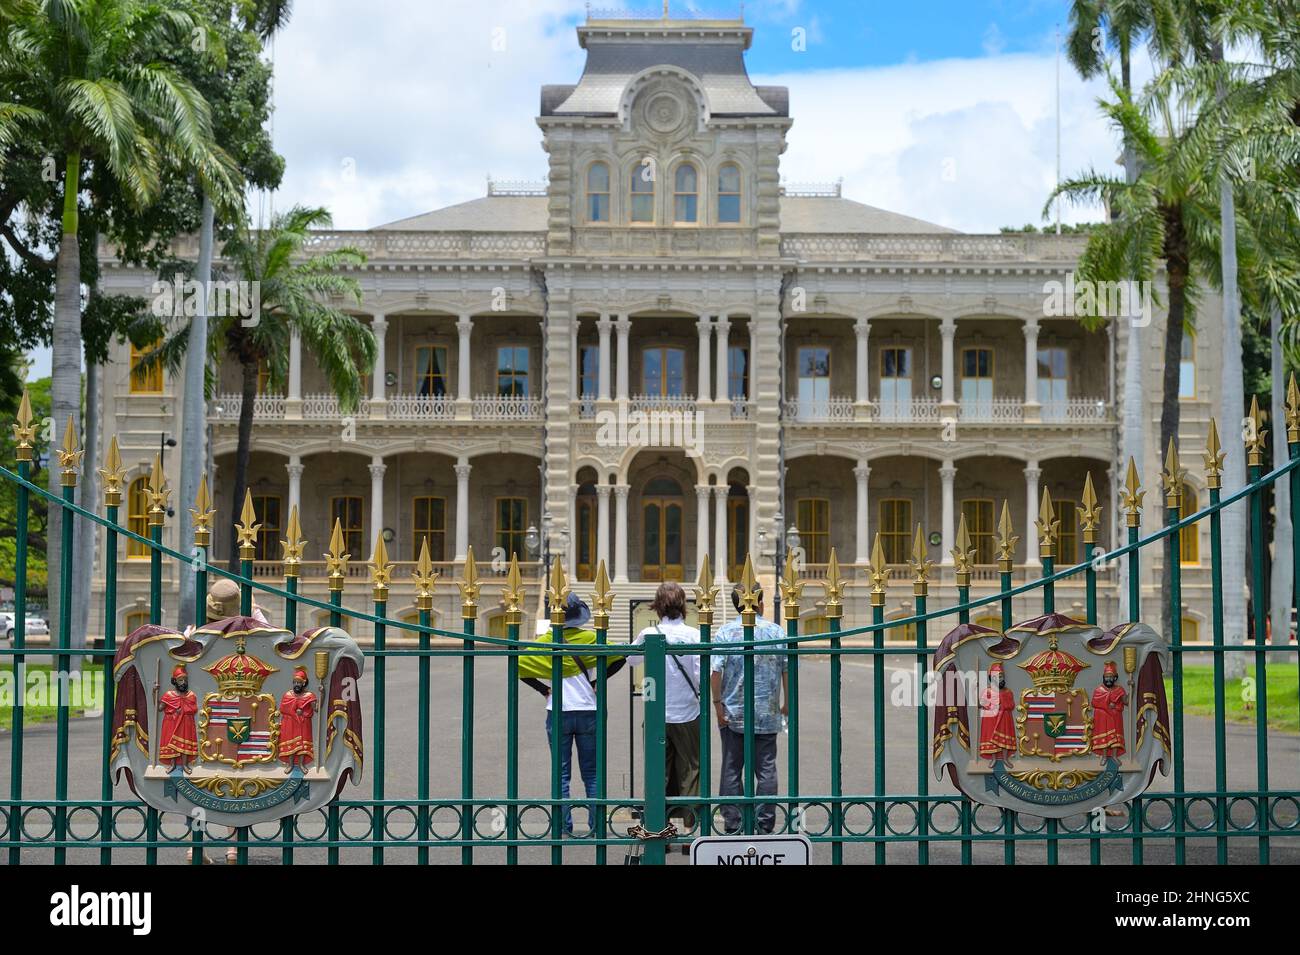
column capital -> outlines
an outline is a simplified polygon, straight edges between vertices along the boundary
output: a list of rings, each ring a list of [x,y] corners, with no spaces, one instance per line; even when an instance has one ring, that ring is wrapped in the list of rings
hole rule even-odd
[[[956,467],[950,462],[946,462],[939,469],[939,473],[942,480],[947,483],[951,483],[955,478],[957,471]]]
[[[601,333],[608,334],[613,327],[613,322],[608,313],[602,313],[601,317],[596,322],[596,327]]]
[[[388,322],[384,313],[377,313],[372,316],[371,325],[372,330],[381,333],[386,330],[388,326]]]
[[[632,323],[630,318],[626,317],[623,317],[618,319],[613,323],[617,331],[621,336],[629,334],[631,329]]]
[[[706,499],[710,493],[713,487],[712,485],[695,485],[696,496],[702,499]]]
[[[387,466],[381,462],[373,463],[368,466],[368,469],[373,479],[381,479],[386,472]]]
[[[697,331],[701,337],[709,336],[713,330],[713,323],[706,317],[701,317],[696,323]]]
[[[858,317],[854,323],[854,328],[855,334],[859,337],[865,337],[869,335],[870,328],[870,324],[865,317]]]
[[[630,485],[624,484],[611,485],[617,498],[621,500],[626,500],[630,491]]]
[[[305,466],[298,461],[292,460],[284,465],[288,475],[291,480],[299,480],[302,476],[305,470]]]
[[[1028,338],[1037,336],[1041,329],[1037,318],[1026,319],[1022,327],[1022,333]]]
[[[716,318],[716,326],[720,333],[729,331],[731,324],[732,324],[727,316],[719,314]]]
[[[1022,470],[1027,481],[1036,481],[1040,478],[1042,473],[1041,469],[1037,466],[1037,462],[1031,462]]]
[[[713,491],[715,498],[726,498],[730,492],[730,488],[728,484],[724,483],[720,483],[716,485],[710,485]]]
[[[474,467],[467,463],[457,463],[453,468],[457,478],[463,480],[468,479]]]
[[[456,327],[459,333],[463,335],[467,335],[472,331],[473,323],[470,315],[460,315],[456,323]]]
[[[594,487],[598,498],[608,499],[612,486],[607,484],[598,484]]]
[[[956,329],[956,319],[950,316],[942,319],[940,323],[940,331],[942,336],[949,337],[954,336]]]
[[[853,473],[856,479],[860,482],[864,482],[869,478],[872,469],[868,465],[864,463],[853,468]]]

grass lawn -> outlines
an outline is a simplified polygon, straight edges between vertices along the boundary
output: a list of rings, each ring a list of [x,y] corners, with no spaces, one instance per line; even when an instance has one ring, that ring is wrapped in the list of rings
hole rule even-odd
[[[53,721],[57,717],[58,707],[57,686],[51,677],[52,665],[32,663],[26,666],[26,692],[24,696],[24,726]],[[83,716],[87,709],[98,709],[102,704],[102,689],[98,681],[103,667],[87,666],[85,679],[97,681],[70,686],[70,716]],[[13,724],[13,708],[17,691],[12,664],[0,665],[0,729],[11,729]]]
[[[1300,732],[1300,692],[1297,667],[1294,663],[1269,665],[1266,672],[1267,692],[1267,722],[1270,729],[1293,732]],[[1190,665],[1183,668],[1183,693],[1184,713],[1213,717],[1215,713],[1213,667],[1208,665]],[[1242,681],[1229,679],[1225,684],[1226,719],[1230,722],[1256,724],[1257,712],[1253,703],[1248,710],[1243,698]],[[1166,690],[1171,710],[1173,705],[1172,681],[1166,677]],[[1248,676],[1253,686],[1254,668],[1253,663],[1249,664]]]

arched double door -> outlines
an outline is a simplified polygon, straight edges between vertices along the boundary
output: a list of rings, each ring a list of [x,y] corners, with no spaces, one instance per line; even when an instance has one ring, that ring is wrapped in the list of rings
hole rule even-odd
[[[644,580],[655,581],[673,580],[680,581],[684,579],[684,553],[683,549],[684,501],[680,484],[670,477],[657,477],[647,483],[641,495],[642,521],[642,576]]]

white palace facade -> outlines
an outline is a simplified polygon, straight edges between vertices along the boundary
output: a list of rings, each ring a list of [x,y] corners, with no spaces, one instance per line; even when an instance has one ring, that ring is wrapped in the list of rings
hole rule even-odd
[[[912,591],[904,564],[918,523],[926,534],[940,603],[954,599],[951,548],[963,513],[976,548],[975,594],[996,587],[994,528],[1004,499],[1017,529],[1016,583],[1040,572],[1031,526],[1046,490],[1062,518],[1060,565],[1085,559],[1075,508],[1089,472],[1104,508],[1103,546],[1116,541],[1123,364],[1131,336],[1123,321],[1096,333],[1044,307],[1046,284],[1065,281],[1084,245],[1078,236],[964,233],[848,200],[838,188],[785,187],[780,166],[792,120],[786,88],[754,86],[744,67],[752,30],[739,21],[590,19],[576,30],[588,62],[577,84],[542,87],[538,122],[548,169],[544,184],[490,183],[487,196],[367,230],[321,233],[313,248],[359,247],[368,260],[354,270],[379,353],[360,408],[345,417],[310,355],[294,340],[286,392],[257,396],[249,482],[261,524],[255,575],[277,585],[288,511],[297,506],[308,545],[301,591],[323,599],[329,527],[341,520],[352,560],[346,604],[368,606],[367,567],[377,533],[397,564],[389,612],[414,616],[411,568],[424,539],[440,566],[437,623],[460,629],[455,580],[472,545],[484,582],[480,634],[499,630],[503,556],[515,551],[535,582],[543,554],[563,555],[583,592],[603,558],[619,595],[613,637],[625,635],[630,601],[647,597],[661,579],[695,580],[706,553],[721,584],[751,552],[771,594],[772,564],[795,528],[808,578],[823,574],[832,547],[849,579],[845,627],[869,623],[867,561],[877,531],[894,572],[886,614],[910,614]],[[179,437],[183,410],[179,379],[131,374],[130,346],[121,346],[103,378],[103,437],[116,436],[132,481],[143,482],[163,437]],[[215,559],[228,556],[240,373],[229,365],[206,411],[216,500]],[[1202,333],[1183,353],[1183,448],[1198,452],[1218,393],[1214,335]],[[1163,312],[1143,332],[1145,460],[1139,461],[1144,487],[1156,481]],[[1195,639],[1208,609],[1208,543],[1185,539],[1185,640]],[[122,563],[119,633],[139,622],[146,606],[148,563],[128,548]],[[156,276],[119,265],[106,250],[106,289],[146,295]],[[1118,613],[1116,569],[1100,571],[1102,620]],[[1082,612],[1082,582],[1058,588],[1058,608]],[[1143,568],[1146,611],[1156,614],[1159,568]],[[145,524],[139,482],[122,510],[133,528]],[[1147,493],[1146,529],[1158,526],[1158,493]],[[817,586],[805,589],[804,617],[818,618]],[[171,487],[180,486],[175,450],[165,457]],[[1195,468],[1189,500],[1207,500]],[[172,519],[165,540],[186,551]]]

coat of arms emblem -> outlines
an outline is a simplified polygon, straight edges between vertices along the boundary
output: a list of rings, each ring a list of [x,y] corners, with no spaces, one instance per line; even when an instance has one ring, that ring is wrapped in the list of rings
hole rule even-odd
[[[1059,614],[1048,614],[1012,628],[1005,634],[977,625],[963,624],[944,637],[936,655],[937,694],[932,745],[937,778],[945,772],[961,791],[977,802],[1057,818],[1129,800],[1145,791],[1157,770],[1167,774],[1170,740],[1163,676],[1169,653],[1163,640],[1149,625],[1129,622],[1106,632]]]
[[[349,777],[358,782],[364,757],[359,683],[364,657],[352,638],[339,628],[324,627],[298,635],[239,615],[184,633],[148,624],[137,629],[119,646],[114,660],[115,708],[110,764],[119,780],[124,773],[133,793],[155,809],[192,815],[197,806],[208,823],[242,827],[320,808],[335,798]]]

